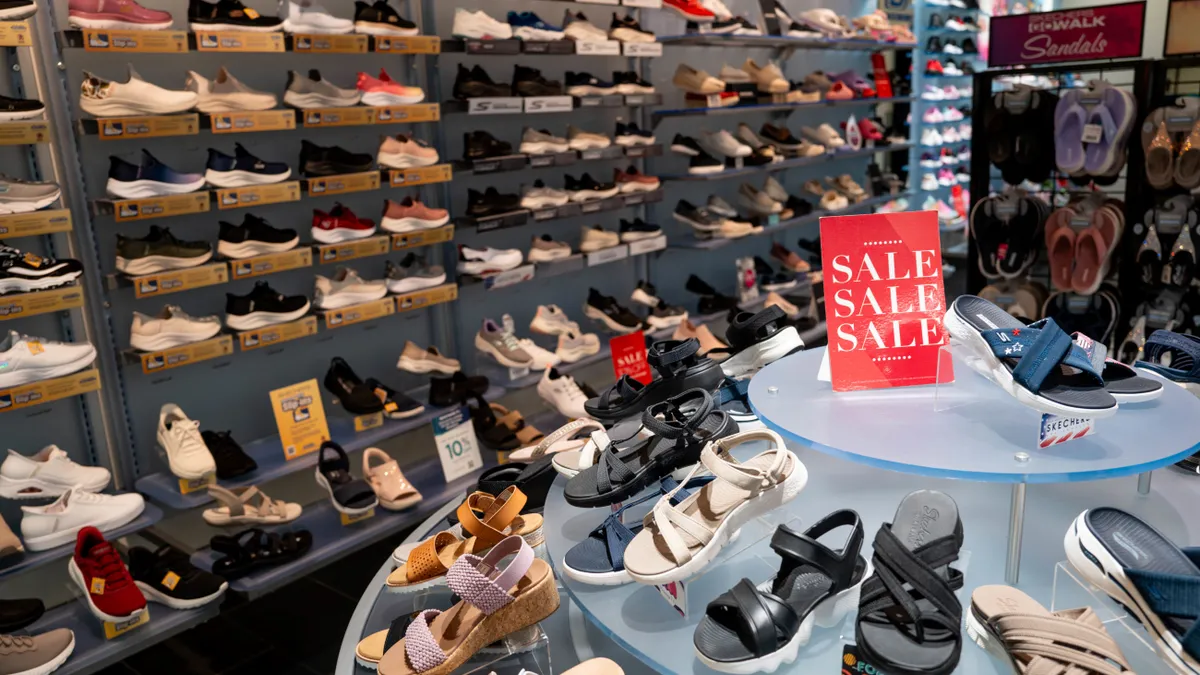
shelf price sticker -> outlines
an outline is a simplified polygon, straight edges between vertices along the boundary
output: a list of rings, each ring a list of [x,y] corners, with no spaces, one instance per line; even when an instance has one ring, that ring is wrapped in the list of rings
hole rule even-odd
[[[224,283],[228,281],[228,266],[223,261],[194,268],[172,271],[133,277],[129,277],[134,286],[135,297],[142,298],[161,295],[196,288]]]
[[[188,479],[180,478],[178,482],[180,490],[180,494],[184,495],[199,491],[206,490],[208,486],[217,484],[217,477],[215,472],[210,472],[199,478],[195,479]]]
[[[343,526],[350,526],[369,519],[375,516],[376,510],[372,508],[365,512],[358,514],[354,514],[340,513],[340,521]]]
[[[413,105],[379,106],[375,107],[375,124],[431,122],[440,120],[440,106],[436,104],[417,104]]]
[[[217,208],[222,210],[296,201],[300,200],[300,181],[291,181],[283,183],[223,189],[216,190]]]
[[[359,106],[355,107],[340,107],[302,110],[303,127],[320,127],[370,125],[375,123],[376,108]]]
[[[448,164],[440,164],[426,167],[403,169],[389,169],[388,179],[390,187],[411,187],[421,185],[452,181],[452,167]]]
[[[83,306],[83,290],[77,286],[69,286],[58,289],[11,295],[0,296],[0,321],[77,308]]]
[[[0,238],[30,236],[70,231],[72,227],[71,215],[69,209],[54,209],[25,213],[0,216]]]
[[[284,35],[278,32],[265,33],[207,31],[196,31],[196,37],[197,51],[244,52],[285,52]]]
[[[398,312],[410,311],[456,300],[458,296],[458,286],[452,282],[440,286],[403,295],[395,296],[395,305]]]
[[[286,460],[291,460],[318,450],[323,442],[331,439],[320,395],[320,390],[316,378],[271,391],[269,395],[282,446]]]
[[[308,179],[307,192],[310,197],[341,194],[355,192],[377,190],[380,186],[380,171],[375,171],[363,172]]]
[[[388,253],[390,246],[390,236],[386,234],[353,241],[330,244],[316,245],[318,263],[323,264],[338,261],[343,261],[366,257],[382,255]]]
[[[197,135],[199,128],[199,115],[194,113],[177,115],[158,115],[104,119],[98,120],[98,135],[101,140],[119,140],[190,135]]]
[[[308,248],[298,248],[293,250],[256,256],[230,262],[232,277],[236,279],[249,278],[299,268],[312,266],[313,254],[312,250]]]
[[[326,329],[332,329],[355,324],[388,316],[394,314],[396,310],[396,303],[390,298],[385,297],[381,299],[334,310],[325,311],[323,315],[325,319]]]
[[[0,22],[0,46],[9,47],[16,47],[31,46],[32,42],[30,34],[30,27],[26,21],[16,21],[12,22]]]
[[[140,614],[130,619],[116,623],[105,621],[103,627],[106,639],[111,640],[121,636],[141,626],[147,625],[150,621],[150,613],[149,608],[144,608]]]
[[[187,33],[182,31],[108,30],[94,29],[83,29],[84,45],[86,51],[161,53],[182,53],[188,51]]]
[[[374,51],[403,54],[437,54],[441,52],[439,36],[412,36],[410,37],[375,37],[374,42]]]
[[[317,333],[317,320],[315,316],[308,316],[296,321],[273,325],[265,328],[240,332],[238,336],[241,350],[246,351],[272,346],[280,343],[313,335]]]
[[[447,412],[434,418],[432,422],[434,437],[445,480],[449,482],[473,472],[482,467],[482,462],[476,436],[472,425],[468,407],[463,406],[457,409]]]
[[[313,34],[297,34],[292,36],[294,52],[348,53],[367,53],[368,39],[366,35],[335,35]]]
[[[210,192],[201,192],[170,196],[129,200],[120,200],[112,202],[113,214],[116,221],[120,222],[208,212],[210,203]]]
[[[396,251],[442,243],[453,240],[455,229],[453,225],[447,225],[436,229],[407,233],[393,234],[391,238],[391,249]]]
[[[165,350],[140,354],[140,360],[143,373],[149,374],[199,362],[218,358],[232,354],[233,350],[233,340],[231,335],[221,335],[211,339]]]
[[[0,145],[14,145],[43,143],[48,141],[49,129],[48,123],[41,121],[19,121],[0,123]]]
[[[99,370],[92,368],[71,375],[0,390],[0,413],[52,402],[61,399],[100,390]]]
[[[296,115],[294,111],[290,110],[277,110],[219,113],[209,115],[211,133],[218,134],[288,130],[296,128]]]

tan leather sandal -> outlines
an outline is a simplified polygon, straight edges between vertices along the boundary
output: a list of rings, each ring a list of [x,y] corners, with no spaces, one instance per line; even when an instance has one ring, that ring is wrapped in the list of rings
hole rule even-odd
[[[208,524],[216,526],[226,526],[252,524],[281,524],[291,522],[301,515],[303,507],[299,504],[273,500],[255,486],[231,490],[217,485],[209,485],[208,494],[223,505],[214,508],[203,510],[202,517]]]
[[[373,447],[365,449],[363,457],[363,475],[378,497],[380,506],[386,509],[396,511],[410,508],[423,501],[423,496],[404,476],[395,460],[382,450]],[[372,467],[372,459],[376,460],[376,464]]]
[[[0,557],[21,553],[25,550],[23,545],[19,538],[15,535],[4,520],[0,517]]]
[[[421,543],[409,553],[407,560],[386,577],[385,585],[388,591],[399,593],[409,593],[430,588],[445,583],[445,575],[456,561],[464,555],[475,552],[478,541],[474,536],[462,541],[451,532],[443,531]]]
[[[545,436],[542,432],[525,421],[520,411],[510,410],[499,404],[491,403],[489,404],[497,418],[497,423],[504,426],[513,432],[520,442],[525,446],[540,442]]]

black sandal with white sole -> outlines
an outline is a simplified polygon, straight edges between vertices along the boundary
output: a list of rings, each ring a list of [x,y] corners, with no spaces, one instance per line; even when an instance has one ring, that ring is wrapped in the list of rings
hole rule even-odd
[[[211,538],[210,547],[215,551],[227,554],[213,563],[212,573],[229,580],[240,578],[262,567],[274,566],[291,562],[308,552],[312,545],[312,534],[305,530],[299,530],[281,533],[277,532],[266,532],[255,527],[232,536],[220,535]]]
[[[327,491],[336,510],[347,515],[360,515],[369,511],[378,505],[378,498],[372,487],[365,480],[354,478],[350,472],[350,463],[347,455],[340,445],[331,441],[325,441],[319,451],[316,478],[317,483]],[[327,457],[327,450],[333,453],[333,457]]]
[[[640,414],[649,407],[691,389],[699,388],[712,393],[723,383],[724,375],[719,364],[699,354],[700,342],[693,337],[683,341],[671,340],[656,342],[648,349],[647,358],[649,364],[658,376],[648,384],[643,384],[626,374],[596,398],[587,400],[583,406],[590,417],[605,422],[614,422]]]

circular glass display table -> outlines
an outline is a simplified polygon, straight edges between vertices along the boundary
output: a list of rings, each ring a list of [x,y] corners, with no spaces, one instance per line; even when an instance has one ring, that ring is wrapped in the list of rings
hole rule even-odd
[[[1121,405],[1116,415],[1098,421],[1094,435],[1044,448],[1037,443],[1042,414],[1020,403],[954,357],[955,382],[943,385],[834,393],[829,382],[817,379],[825,348],[800,352],[767,366],[752,378],[748,391],[751,406],[766,425],[794,443],[830,455],[879,468],[929,477],[1012,484],[1005,578],[1011,584],[1018,580],[1027,484],[1090,481],[1140,474],[1138,489],[1144,494],[1150,490],[1149,472],[1187,457],[1200,449],[1200,399],[1164,379],[1164,395],[1151,402]]]

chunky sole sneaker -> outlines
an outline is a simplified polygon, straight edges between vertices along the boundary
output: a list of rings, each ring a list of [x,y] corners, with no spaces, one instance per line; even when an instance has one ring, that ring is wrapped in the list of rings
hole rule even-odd
[[[6,277],[0,277],[0,295],[11,293],[22,293],[52,289],[69,284],[79,278],[83,274],[81,270],[62,274],[37,278]]]
[[[96,358],[96,350],[88,344],[89,350],[81,350],[81,355],[72,361],[50,367],[25,367],[5,373],[0,373],[0,388],[9,388],[33,382],[65,376],[82,370],[88,367]],[[35,537],[25,539],[26,547],[34,551],[41,550],[74,540],[74,531],[70,537],[60,542],[56,541],[43,548],[37,548],[43,541],[62,533],[61,532],[39,538]]]
[[[141,23],[124,20],[115,15],[100,13],[86,13],[72,11],[68,19],[69,26],[84,29],[123,30],[169,30],[172,25],[172,21]],[[11,17],[0,11],[0,20],[8,21],[20,17]]]
[[[361,101],[364,105],[373,106],[404,105],[409,105],[419,103],[425,99],[424,93],[417,95],[406,96],[385,92],[367,92],[361,95]]]
[[[118,270],[126,274],[135,276],[149,274],[163,271],[196,267],[209,261],[213,255],[209,252],[193,258],[183,258],[160,255],[151,255],[138,258],[125,258],[118,256],[116,260],[116,266]]]
[[[145,179],[130,181],[119,181],[110,177],[106,184],[106,191],[109,195],[125,199],[136,199],[170,195],[191,193],[203,188],[206,180],[202,177],[194,181],[181,183],[170,183]]]
[[[389,292],[395,294],[400,294],[412,292],[441,285],[446,282],[447,276],[444,274],[432,277],[413,277],[397,280],[387,280],[387,287]]]
[[[290,106],[303,109],[329,107],[344,107],[356,105],[360,99],[359,95],[339,97],[315,93],[298,93],[291,91],[286,91],[283,97],[283,102]]]
[[[275,243],[256,241],[248,241],[236,243],[224,241],[218,241],[217,253],[226,258],[241,259],[256,256],[289,251],[300,243],[298,236],[287,242]]]
[[[414,36],[419,35],[419,28],[406,29],[395,27],[385,24],[363,21],[356,21],[354,25],[354,33],[361,34],[379,36]]]
[[[306,303],[304,307],[291,312],[274,312],[256,311],[243,315],[227,315],[225,323],[229,328],[240,331],[251,330],[296,320],[304,316],[309,312],[310,304]]]
[[[290,177],[292,169],[288,168],[285,172],[277,174],[265,174],[242,170],[222,171],[207,169],[205,173],[205,179],[209,184],[219,188],[229,188],[279,183]]]
[[[213,32],[227,31],[228,32],[245,32],[264,33],[279,32],[284,29],[282,23],[272,26],[253,26],[234,23],[213,22],[211,23],[190,21],[189,28],[194,32],[200,31]]]
[[[446,225],[449,221],[448,215],[442,218],[434,220],[425,220],[413,217],[396,218],[382,218],[380,226],[383,230],[395,233],[402,233],[433,229]]]

